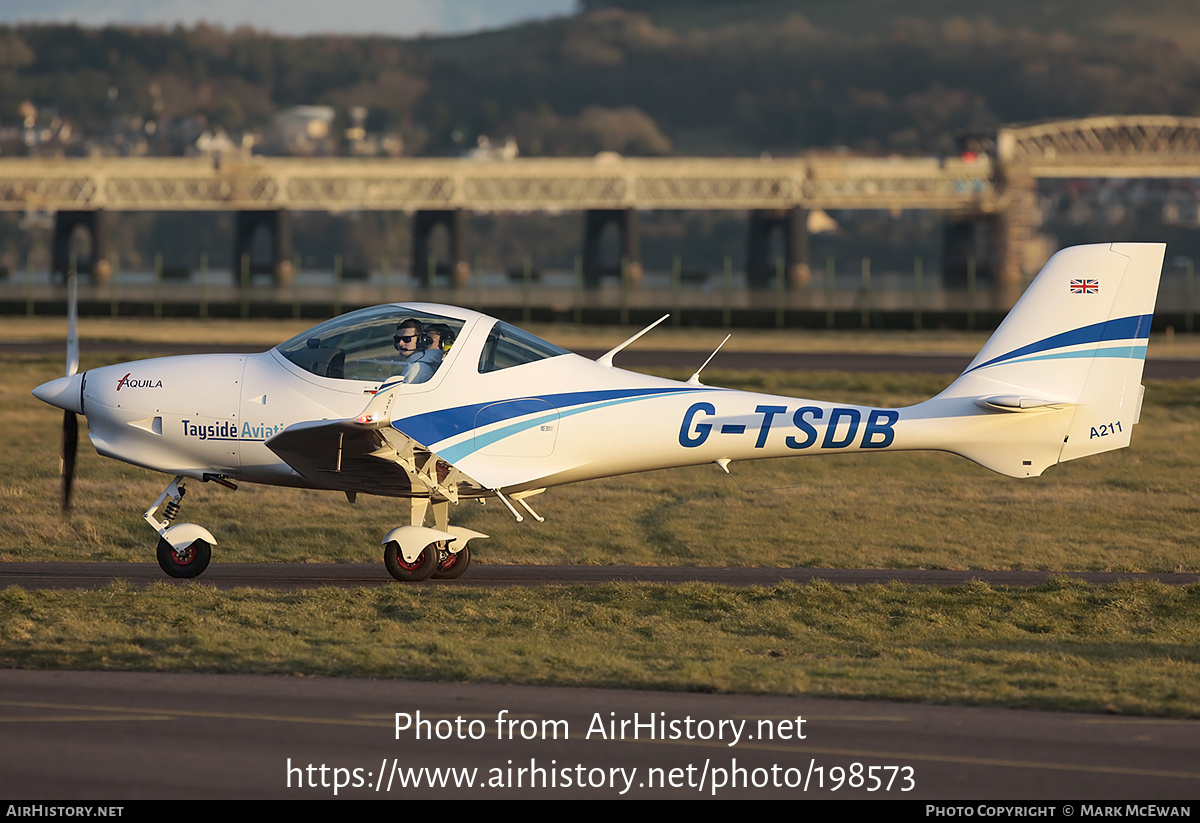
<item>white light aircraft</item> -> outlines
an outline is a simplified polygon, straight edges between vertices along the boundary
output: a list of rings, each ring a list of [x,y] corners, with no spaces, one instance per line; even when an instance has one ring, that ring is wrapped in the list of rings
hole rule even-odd
[[[192,355],[151,359],[79,372],[74,313],[70,320],[67,375],[35,388],[35,397],[64,410],[64,507],[69,503],[78,414],[86,415],[91,440],[100,454],[174,476],[144,517],[159,535],[157,557],[166,574],[194,578],[207,567],[216,538],[201,525],[174,522],[188,481],[209,481],[235,489],[235,481],[340,491],[352,502],[360,492],[410,500],[409,522],[382,536],[386,569],[400,581],[458,577],[470,565],[469,541],[486,535],[448,524],[450,504],[494,498],[518,520],[538,517],[528,499],[552,486],[614,475],[690,465],[772,457],[922,449],[954,452],[1008,477],[1036,477],[1053,464],[1127,446],[1142,403],[1141,378],[1165,245],[1123,243],[1068,248],[1052,258],[963,374],[934,398],[906,408],[878,408],[769,395],[705,386],[697,373],[684,383],[615,368],[613,358],[649,328],[592,362],[492,317],[460,308],[426,303],[393,304],[364,309],[327,321],[264,353]]]

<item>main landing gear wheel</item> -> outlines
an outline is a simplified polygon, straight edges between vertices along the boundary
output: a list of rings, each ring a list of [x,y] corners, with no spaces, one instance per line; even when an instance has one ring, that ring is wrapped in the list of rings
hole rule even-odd
[[[439,551],[436,543],[426,546],[412,563],[406,561],[400,551],[400,544],[395,541],[390,541],[385,545],[384,558],[385,566],[391,575],[396,579],[403,582],[419,582],[427,579],[434,574],[438,567]]]
[[[164,539],[160,538],[157,549],[157,557],[159,565],[166,574],[175,578],[195,578],[205,571],[211,559],[211,545],[203,539],[196,539],[192,543],[176,548]]]
[[[469,546],[464,546],[458,553],[447,552],[445,558],[441,559],[436,570],[432,575],[434,579],[456,579],[464,574],[471,562],[471,556]]]

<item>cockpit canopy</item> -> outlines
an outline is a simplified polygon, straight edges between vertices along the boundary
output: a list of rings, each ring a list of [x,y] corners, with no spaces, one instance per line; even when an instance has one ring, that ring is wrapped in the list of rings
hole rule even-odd
[[[352,312],[329,320],[277,346],[276,350],[289,361],[308,372],[330,378],[369,381],[382,381],[398,376],[411,383],[425,382],[435,373],[458,340],[465,325],[463,320],[401,305],[383,305]],[[477,333],[486,335],[476,366],[479,373],[491,372],[561,355],[569,352],[500,320],[477,327]],[[408,338],[403,349],[399,337]]]
[[[385,305],[360,310],[331,319],[279,345],[277,349],[285,358],[306,371],[325,377],[369,381],[381,381],[403,374],[413,357],[404,357],[397,347],[396,336],[401,323],[419,331],[413,354],[429,360],[436,360],[425,379],[440,365],[442,357],[454,343],[465,324],[462,320],[408,309],[402,306]],[[431,332],[434,328],[442,332],[436,346]],[[410,326],[408,321],[415,321],[416,326]]]
[[[569,353],[569,351],[502,321],[497,321],[489,332],[478,363],[478,372],[485,373],[505,369]]]

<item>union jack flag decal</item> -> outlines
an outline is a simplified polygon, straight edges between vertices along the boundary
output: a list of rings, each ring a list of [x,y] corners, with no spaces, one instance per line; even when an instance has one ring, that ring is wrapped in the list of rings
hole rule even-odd
[[[1073,294],[1091,294],[1098,293],[1099,289],[1099,284],[1098,279],[1070,279],[1070,292]]]

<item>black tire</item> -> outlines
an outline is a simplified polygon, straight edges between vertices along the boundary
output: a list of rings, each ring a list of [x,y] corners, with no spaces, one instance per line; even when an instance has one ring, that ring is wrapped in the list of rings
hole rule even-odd
[[[385,545],[384,558],[385,565],[390,574],[397,580],[403,582],[418,582],[426,580],[434,574],[438,566],[438,551],[436,543],[426,547],[412,564],[408,563],[401,554],[399,544],[395,541],[390,541]]]
[[[457,579],[465,573],[471,562],[471,555],[469,546],[465,546],[457,553],[448,553],[445,559],[441,560],[432,576],[436,579]]]
[[[177,550],[161,537],[157,549],[157,560],[164,573],[174,578],[196,578],[207,569],[211,559],[211,545],[203,539],[197,539],[187,546]]]

